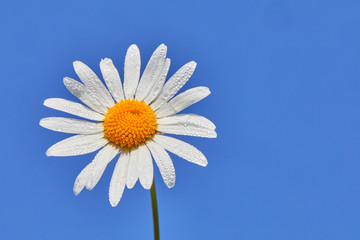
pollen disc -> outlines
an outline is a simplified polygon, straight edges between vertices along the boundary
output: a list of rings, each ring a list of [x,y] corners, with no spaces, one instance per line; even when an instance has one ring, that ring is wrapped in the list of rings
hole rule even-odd
[[[104,127],[105,137],[110,141],[118,145],[123,148],[131,148],[144,143],[155,134],[157,126],[156,116],[154,112],[151,107],[146,104],[142,101],[132,100],[122,100],[109,109],[105,116],[104,123]]]

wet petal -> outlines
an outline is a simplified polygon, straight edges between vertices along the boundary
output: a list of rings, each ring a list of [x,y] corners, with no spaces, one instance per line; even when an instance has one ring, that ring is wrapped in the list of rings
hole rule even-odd
[[[48,107],[54,109],[65,112],[70,114],[88,119],[97,121],[101,121],[104,119],[104,115],[98,113],[90,109],[79,103],[74,102],[69,100],[58,98],[50,98],[45,100],[43,104]]]
[[[111,206],[116,207],[119,202],[122,196],[125,187],[127,176],[128,166],[129,160],[129,156],[128,152],[123,152],[120,156],[120,157],[116,164],[111,180],[109,190],[109,199]]]
[[[152,141],[148,141],[146,144],[150,151],[158,167],[162,177],[166,185],[170,188],[172,188],[175,184],[175,170],[172,161],[170,157],[163,147],[162,147],[158,144]]]
[[[75,71],[81,80],[86,86],[90,92],[92,96],[96,97],[98,100],[108,108],[112,107],[114,104],[114,102],[110,94],[104,85],[95,73],[85,64],[79,61],[75,61],[73,64]]]
[[[151,107],[155,110],[156,110],[161,107],[171,99],[182,87],[189,79],[195,70],[196,66],[196,62],[192,61],[191,61],[179,69],[165,84],[160,94],[159,95],[151,105]]]
[[[162,118],[157,120],[158,125],[181,125],[186,127],[188,125],[192,125],[198,127],[212,130],[216,130],[216,126],[208,119],[202,116],[194,114],[179,114],[168,117]]]
[[[161,44],[154,52],[151,57],[142,75],[136,92],[136,96],[135,99],[140,101],[144,99],[149,93],[157,81],[161,73],[165,60],[167,49],[167,47],[163,44]]]
[[[206,158],[198,149],[191,145],[178,139],[167,136],[161,135],[155,135],[153,138],[154,141],[159,144],[164,148],[169,151],[190,162],[197,164],[201,166],[206,166],[208,162]]]
[[[171,60],[168,58],[166,59],[159,77],[158,77],[157,81],[154,85],[150,92],[146,97],[144,100],[144,101],[146,104],[150,104],[153,100],[155,100],[160,93],[162,89],[168,73],[170,66]]]
[[[93,152],[97,150],[107,144],[108,142],[104,137],[104,133],[97,133],[99,134],[85,135],[76,135],[65,139],[55,144],[48,149],[46,153],[47,156],[72,156],[81,155]]]
[[[138,172],[140,182],[145,189],[150,189],[152,185],[153,179],[153,175],[154,173],[152,160],[150,152],[146,146],[144,145],[140,145],[137,150],[138,160],[137,172]]]
[[[119,73],[118,72],[111,59],[106,58],[100,61],[100,68],[105,82],[112,96],[115,100],[117,102],[119,102],[124,99],[124,94],[122,85]]]
[[[133,45],[132,45],[128,48],[125,59],[124,74],[124,88],[125,98],[128,99],[133,99],[136,90],[138,85],[140,74],[141,61],[140,58],[140,52],[138,48],[134,43]]]
[[[216,138],[217,136],[216,132],[214,130],[202,128],[192,124],[180,124],[180,123],[176,125],[175,124],[167,125],[158,125],[157,131],[164,133],[170,134],[183,135],[193,136],[197,137]]]
[[[75,195],[78,195],[86,185],[89,190],[91,190],[97,183],[101,177],[107,165],[115,156],[119,151],[119,149],[115,148],[110,144],[108,144],[97,153],[93,161],[86,166],[80,173],[77,177],[74,184],[73,190]]]
[[[128,172],[127,177],[126,184],[129,189],[132,189],[136,183],[138,179],[137,165],[138,165],[139,157],[137,153],[137,150],[135,149],[130,151],[130,158],[128,168]]]
[[[107,166],[118,153],[119,153],[120,149],[112,144],[107,144],[103,149],[99,151],[92,162],[91,168],[86,185],[87,190],[92,190],[96,185],[99,181],[105,170]]]
[[[90,134],[99,133],[104,131],[104,128],[102,123],[96,123],[90,122],[83,120],[67,118],[57,117],[47,117],[49,118],[45,118],[41,119],[39,124],[43,127],[51,130],[60,132],[78,134]]]
[[[90,93],[88,88],[79,82],[73,79],[66,77],[62,80],[65,86],[71,93],[88,106],[98,112],[104,114],[106,114],[107,111],[106,107],[99,102],[97,98],[95,98],[93,94]]]
[[[181,111],[195,103],[198,102],[210,94],[209,88],[205,87],[197,87],[188,90],[180,94],[175,97],[162,107],[155,112],[158,118],[166,117],[172,115],[173,115]]]

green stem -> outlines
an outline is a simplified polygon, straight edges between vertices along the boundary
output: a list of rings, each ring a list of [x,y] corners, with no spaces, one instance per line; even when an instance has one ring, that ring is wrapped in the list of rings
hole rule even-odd
[[[152,186],[150,190],[152,205],[153,218],[154,232],[154,240],[158,240],[160,239],[159,224],[158,212],[157,201],[155,185],[155,181],[153,179],[153,183]]]

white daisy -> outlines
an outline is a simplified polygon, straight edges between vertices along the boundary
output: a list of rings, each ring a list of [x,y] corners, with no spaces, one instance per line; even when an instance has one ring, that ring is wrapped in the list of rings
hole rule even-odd
[[[170,64],[170,59],[166,57],[167,47],[162,44],[154,51],[140,79],[140,53],[137,45],[132,45],[128,48],[125,60],[123,87],[118,72],[110,59],[106,58],[100,61],[100,67],[106,87],[92,70],[82,62],[74,61],[74,68],[82,83],[70,78],[64,78],[64,84],[69,91],[83,102],[87,107],[79,103],[59,98],[51,98],[44,101],[45,106],[90,120],[90,121],[70,118],[52,117],[41,119],[40,125],[54,131],[76,134],[51,146],[46,152],[46,156],[72,156],[85,154],[93,152],[101,148],[91,163],[86,166],[77,177],[73,188],[75,195],[79,194],[85,186],[89,191],[95,187],[108,164],[117,154],[121,153],[112,175],[109,191],[109,199],[112,206],[116,206],[122,197],[125,185],[130,189],[135,185],[138,179],[145,189],[150,189],[153,181],[153,158],[159,169],[165,183],[170,189],[175,183],[175,170],[171,159],[166,150],[173,153],[190,162],[203,166],[207,166],[207,161],[204,155],[192,145],[162,134],[173,134],[212,138],[216,138],[215,126],[212,122],[204,117],[193,114],[176,114],[184,109],[208,96],[210,92],[207,87],[195,87],[173,97],[188,80],[194,72],[196,65],[193,61],[186,64],[181,68],[165,83]]]

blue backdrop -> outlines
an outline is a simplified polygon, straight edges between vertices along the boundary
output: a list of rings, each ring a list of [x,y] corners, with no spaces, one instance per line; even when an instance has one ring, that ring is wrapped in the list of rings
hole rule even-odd
[[[211,96],[184,111],[206,116],[217,125],[218,139],[182,138],[204,152],[210,164],[204,169],[172,155],[177,175],[176,186],[169,190],[162,181],[157,168],[155,172],[158,195],[161,239],[275,239],[317,239],[360,239],[360,30],[360,1],[322,0],[288,1],[283,0],[207,1],[20,1],[1,0],[0,5],[0,82],[1,117],[0,204],[0,239],[151,239],[153,235],[150,196],[138,183],[133,190],[126,190],[118,207],[112,208],[108,201],[108,187],[115,161],[110,164],[94,191],[84,191],[76,198],[71,190],[76,176],[95,154],[63,158],[45,156],[46,149],[56,142],[68,136],[41,128],[38,124],[41,118],[51,116],[69,116],[42,106],[44,98],[59,97],[76,100],[62,85],[62,78],[66,76],[77,78],[72,67],[73,60],[80,60],[86,63],[100,75],[99,64],[101,58],[110,57],[121,72],[127,47],[135,42],[141,50],[143,67],[158,44],[165,43],[168,47],[168,55],[172,60],[170,75],[188,61],[194,60],[199,63],[195,73],[183,90],[198,86],[208,86],[212,91]]]

